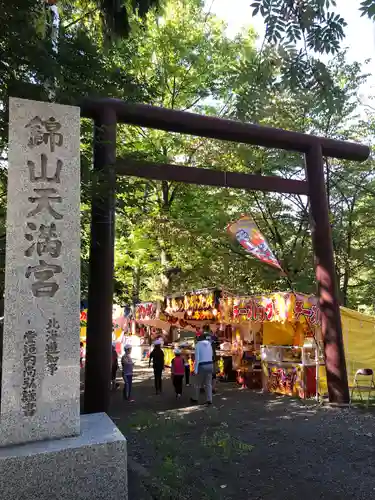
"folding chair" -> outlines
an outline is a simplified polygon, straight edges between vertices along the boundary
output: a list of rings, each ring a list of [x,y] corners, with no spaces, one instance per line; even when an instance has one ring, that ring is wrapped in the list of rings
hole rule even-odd
[[[353,386],[351,388],[351,394],[350,403],[352,403],[353,394],[356,392],[359,394],[361,402],[363,402],[362,393],[368,393],[367,402],[367,408],[369,405],[370,396],[372,391],[375,391],[375,387],[374,374],[373,370],[369,368],[358,369],[355,375],[354,380]]]

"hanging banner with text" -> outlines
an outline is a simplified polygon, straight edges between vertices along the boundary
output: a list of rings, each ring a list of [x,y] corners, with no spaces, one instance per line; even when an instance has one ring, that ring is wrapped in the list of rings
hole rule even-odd
[[[262,262],[271,266],[283,272],[284,272],[280,264],[270,248],[266,240],[252,218],[248,216],[242,216],[239,220],[231,224],[227,227],[227,231],[237,240],[246,251]]]
[[[225,322],[230,323],[254,322],[258,323],[269,322],[277,322],[282,323],[289,322],[293,323],[300,322],[315,326],[321,325],[321,314],[317,298],[316,296],[297,293],[279,292],[265,295],[252,296],[248,297],[244,296],[228,297],[221,299],[220,307],[222,312],[222,316]]]

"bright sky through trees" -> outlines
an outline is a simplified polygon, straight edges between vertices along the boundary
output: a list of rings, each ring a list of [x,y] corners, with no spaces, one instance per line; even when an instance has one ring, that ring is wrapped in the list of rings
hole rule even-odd
[[[375,94],[375,24],[366,17],[361,17],[359,9],[359,1],[355,0],[337,0],[337,10],[347,22],[346,33],[346,38],[342,47],[348,47],[348,60],[351,62],[358,61],[363,62],[367,59],[373,59],[366,70],[372,74],[368,85],[363,90],[364,94]],[[206,0],[206,8],[217,15],[227,23],[227,31],[228,35],[235,35],[244,26],[251,24],[259,34],[258,44],[261,45],[264,32],[263,18],[259,15],[252,18],[251,0]]]

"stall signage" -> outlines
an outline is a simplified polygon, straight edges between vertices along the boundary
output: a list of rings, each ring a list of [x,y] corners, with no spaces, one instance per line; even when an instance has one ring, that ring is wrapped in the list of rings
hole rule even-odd
[[[167,296],[166,301],[166,305],[165,312],[168,314],[172,314],[178,312],[183,312],[184,310],[184,297],[176,297],[172,298]]]
[[[136,315],[136,320],[152,320],[156,318],[157,312],[157,304],[152,302],[148,303],[141,303],[136,306],[136,310],[135,317]]]
[[[239,319],[243,317],[250,321],[262,322],[267,321],[272,321],[275,315],[275,305],[271,299],[266,305],[262,305],[257,299],[251,299],[245,303],[238,305],[236,303],[233,307],[233,319]]]
[[[220,319],[220,314],[217,310],[213,309],[215,310],[203,310],[189,311],[185,313],[184,318],[187,320],[210,321],[216,321]]]
[[[209,292],[195,293],[190,293],[183,296],[177,297],[166,297],[166,307],[165,312],[169,314],[180,312],[189,313],[193,316],[197,311],[210,311],[216,308],[216,296],[214,291]]]
[[[83,327],[87,325],[87,308],[86,310],[82,310],[80,313],[80,323],[81,327]]]
[[[315,298],[316,303],[312,303],[310,302],[306,304],[305,299],[300,299],[299,300],[297,296],[294,307],[294,316],[296,320],[299,320],[301,316],[307,318],[310,324],[317,325],[321,324],[321,312],[318,303]]]
[[[304,318],[312,325],[319,325],[321,322],[320,310],[315,296],[307,296],[300,294],[274,294],[273,296],[267,297],[245,297],[224,299],[224,307],[228,312],[229,318],[236,322],[245,321],[261,322],[270,321],[299,321]]]
[[[203,290],[201,291],[193,292],[177,297],[167,297],[165,301],[165,313],[171,318],[177,313],[183,313],[183,318],[188,321],[193,320],[215,321],[220,319],[219,302],[220,291],[216,290],[212,291]],[[170,318],[169,322],[173,322]]]

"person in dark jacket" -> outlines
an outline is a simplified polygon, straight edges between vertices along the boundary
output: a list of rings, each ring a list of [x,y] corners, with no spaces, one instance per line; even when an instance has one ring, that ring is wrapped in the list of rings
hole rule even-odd
[[[118,355],[114,344],[112,344],[111,361],[112,359],[111,374],[111,385],[113,390],[118,389],[119,385],[116,380],[117,376],[118,366]]]
[[[161,340],[157,339],[154,344],[154,348],[150,355],[149,360],[149,367],[152,361],[153,365],[155,384],[155,388],[156,394],[160,394],[162,391],[162,373],[164,369],[164,353],[161,348]]]

